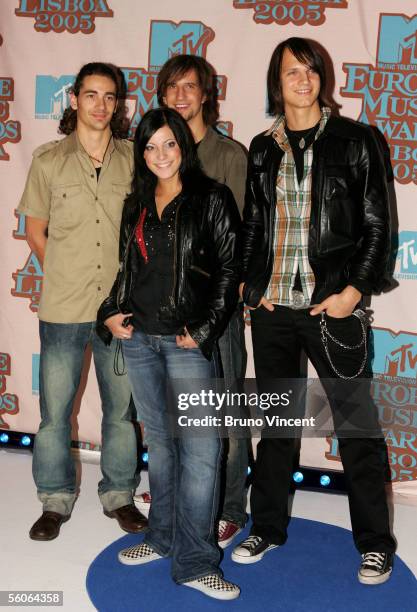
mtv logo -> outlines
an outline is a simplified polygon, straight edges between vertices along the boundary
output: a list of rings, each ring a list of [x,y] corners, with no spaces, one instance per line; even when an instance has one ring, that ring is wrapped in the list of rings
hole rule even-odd
[[[39,395],[39,375],[40,355],[38,354],[32,354],[32,395]]]
[[[233,123],[229,121],[219,121],[216,125],[216,129],[222,134],[228,137],[232,137],[233,135]]]
[[[69,105],[69,89],[75,79],[74,75],[64,75],[60,77],[56,77],[48,75],[36,75],[36,82],[35,105],[35,114],[36,118],[47,118],[56,119],[61,118],[63,112]]]
[[[374,340],[374,351],[375,357],[372,365],[374,374],[386,375],[386,376],[410,378],[417,380],[417,334],[410,332],[401,331],[396,333],[389,329],[381,328],[373,328]]]
[[[143,68],[131,68],[127,67],[121,69],[124,75],[127,88],[127,99],[128,113],[130,120],[130,136],[133,136],[142,116],[149,110],[158,107],[157,94],[156,96],[157,86],[157,75],[153,72],[149,72]]]
[[[390,63],[417,64],[417,14],[410,18],[405,15],[399,14],[381,14],[380,19],[380,23],[377,58],[378,62]]]
[[[399,272],[405,274],[415,274],[417,278],[417,232],[413,231],[401,231],[399,234],[398,248],[397,253],[397,260],[399,260]]]
[[[173,56],[181,54],[190,54],[205,57],[208,44],[214,39],[215,35],[213,30],[205,25],[201,22],[181,22],[177,24],[171,21],[151,21],[151,25],[149,49],[149,72],[158,72],[164,63]]]

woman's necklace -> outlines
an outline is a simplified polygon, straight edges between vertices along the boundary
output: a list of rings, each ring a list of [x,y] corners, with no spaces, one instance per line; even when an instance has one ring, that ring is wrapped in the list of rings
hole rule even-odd
[[[101,164],[102,165],[110,143],[112,136],[113,135],[111,135],[105,148],[102,160],[99,159],[88,153],[88,151],[83,147],[85,151],[90,159],[95,161]]]

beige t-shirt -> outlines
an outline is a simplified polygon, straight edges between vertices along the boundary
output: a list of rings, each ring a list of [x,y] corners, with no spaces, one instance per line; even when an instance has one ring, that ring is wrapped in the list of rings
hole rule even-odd
[[[77,323],[95,321],[98,308],[103,300],[109,293],[118,271],[118,248],[120,225],[124,199],[130,191],[133,168],[133,147],[131,141],[112,139],[107,150],[98,181],[94,166],[74,132],[62,140],[44,145],[35,150],[25,189],[18,208],[19,213],[48,221],[48,237],[44,265],[44,276],[38,316],[41,320],[56,323]]]

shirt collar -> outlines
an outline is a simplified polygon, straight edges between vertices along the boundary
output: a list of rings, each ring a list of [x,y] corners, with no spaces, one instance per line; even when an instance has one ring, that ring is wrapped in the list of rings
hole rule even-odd
[[[285,115],[281,114],[276,120],[266,133],[265,135],[271,135],[277,143],[280,148],[285,152],[291,151],[291,147],[289,142],[288,137],[285,131]],[[315,137],[315,141],[323,133],[324,129],[329,118],[331,114],[331,109],[327,107],[321,107],[321,117],[319,127],[317,131]]]
[[[65,140],[65,154],[79,153],[84,154],[87,158],[88,155],[79,140],[76,130],[74,130]],[[110,155],[116,147],[119,151],[118,141],[112,136],[108,147],[106,153],[106,157]]]

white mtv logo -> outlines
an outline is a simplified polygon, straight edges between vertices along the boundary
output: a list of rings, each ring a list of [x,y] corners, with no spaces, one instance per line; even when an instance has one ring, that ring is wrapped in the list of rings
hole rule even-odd
[[[414,267],[417,266],[417,251],[415,247],[416,241],[415,239],[404,241],[398,249],[398,253],[397,257],[400,259],[400,263],[402,271],[408,270],[410,265]]]
[[[53,108],[52,113],[54,115],[61,115],[67,107],[69,103],[69,85],[64,85],[61,89],[54,93],[52,103]]]
[[[395,377],[402,377],[416,379],[417,375],[417,333],[401,331],[397,333],[389,329],[377,327],[373,329],[374,341],[374,357],[372,365],[373,372],[383,375]]]

